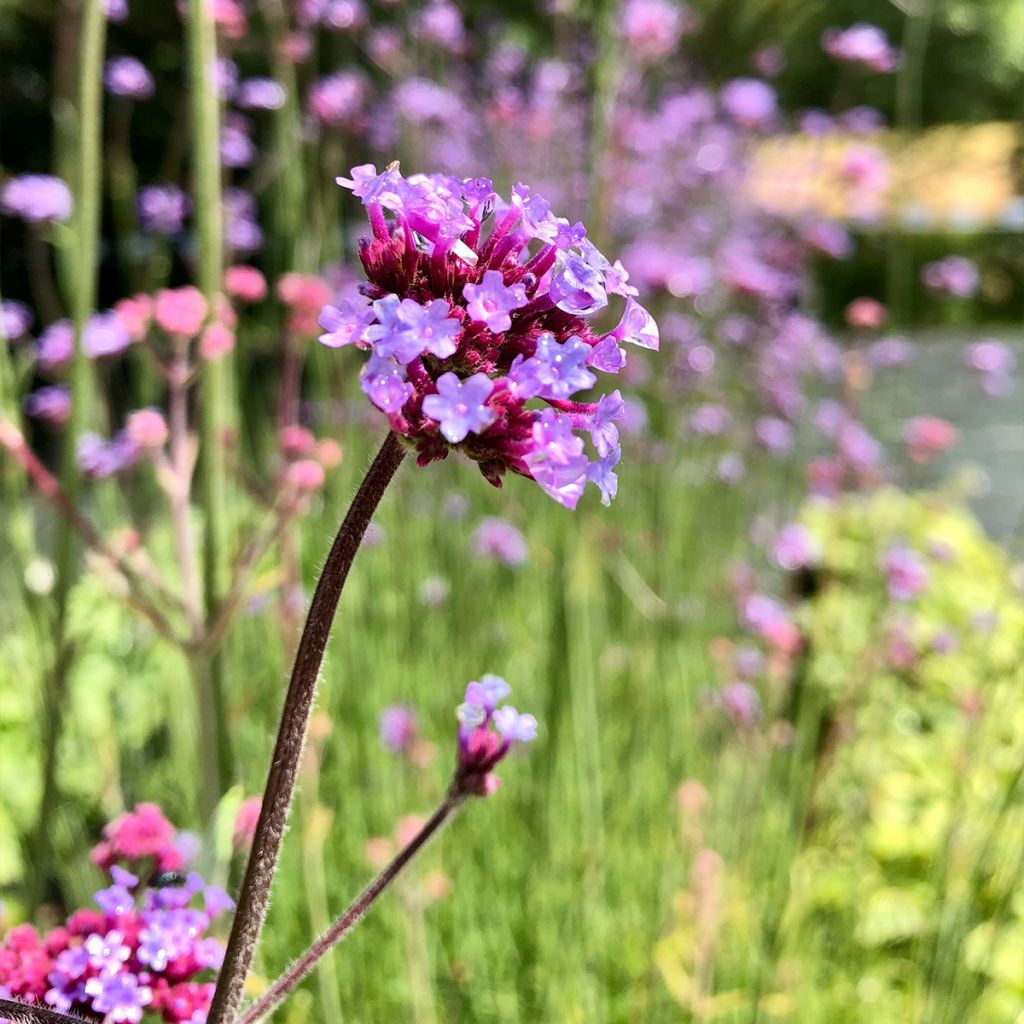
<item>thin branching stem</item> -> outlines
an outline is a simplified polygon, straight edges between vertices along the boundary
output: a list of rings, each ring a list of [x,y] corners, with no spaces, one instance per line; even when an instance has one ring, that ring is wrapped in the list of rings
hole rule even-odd
[[[379,896],[384,892],[418,852],[441,827],[461,803],[460,797],[449,794],[414,837],[360,894],[340,917],[295,962],[289,969],[268,988],[266,992],[243,1013],[237,1024],[254,1024],[272,1012],[310,972],[321,958],[348,935],[361,920]]]

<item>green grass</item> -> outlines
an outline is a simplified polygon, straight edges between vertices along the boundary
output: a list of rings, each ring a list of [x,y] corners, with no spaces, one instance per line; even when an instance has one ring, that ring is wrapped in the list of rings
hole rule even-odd
[[[623,465],[620,500],[608,511],[593,502],[571,515],[521,479],[493,492],[467,462],[403,468],[378,515],[385,539],[360,553],[345,593],[325,666],[311,744],[257,964],[259,976],[270,979],[349,901],[373,873],[364,850],[371,837],[390,836],[403,815],[429,813],[447,785],[453,753],[453,711],[466,681],[490,670],[508,677],[517,707],[535,712],[542,723],[539,741],[501,767],[502,789],[492,798],[467,805],[412,870],[277,1017],[285,1022],[622,1022],[838,1020],[863,1001],[850,975],[878,984],[934,962],[933,991],[916,993],[914,1020],[929,1021],[928,998],[943,1006],[980,983],[944,946],[858,943],[856,898],[872,880],[855,859],[840,883],[828,869],[852,849],[846,829],[857,828],[857,777],[832,804],[809,804],[826,707],[804,689],[791,748],[739,732],[704,709],[700,691],[717,680],[708,644],[737,632],[727,569],[746,549],[751,515],[775,509],[795,493],[795,480],[769,466],[740,489],[695,482],[692,463],[647,461],[636,451]],[[71,628],[75,656],[59,776],[62,800],[51,830],[55,859],[48,914],[87,904],[100,879],[85,857],[104,822],[127,805],[157,800],[180,827],[209,831],[203,871],[230,884],[241,866],[228,863],[224,832],[239,796],[261,790],[287,671],[273,595],[255,603],[234,628],[225,678],[240,783],[224,802],[219,826],[201,821],[194,707],[185,663],[107,596],[93,574],[74,591]],[[14,541],[1,560],[4,630],[0,652],[0,886],[17,920],[23,871],[15,841],[32,822],[37,797],[39,678],[47,656],[41,599],[20,600],[32,520],[43,537],[51,526],[46,509],[22,499],[4,527]],[[373,437],[345,429],[346,459],[300,526],[304,577],[309,587],[373,445]],[[680,970],[699,948],[692,876],[700,847],[715,850],[723,862],[722,904],[703,1001],[682,994]],[[377,715],[399,701],[414,706],[437,757],[421,769],[384,752],[377,737]],[[481,515],[502,514],[524,529],[530,561],[516,570],[471,555],[470,536]],[[699,779],[708,792],[702,847],[681,835],[676,791],[684,779]],[[976,922],[949,903],[939,932],[954,952]],[[447,580],[451,596],[438,608],[423,607],[418,589],[429,576]],[[105,521],[116,522],[124,499],[113,484],[93,494]],[[465,521],[445,519],[444,498],[456,490],[470,499]],[[838,884],[846,909],[829,912],[809,897]],[[450,893],[428,900],[424,887],[436,871],[448,876]],[[923,882],[942,866],[933,861],[906,868]],[[150,540],[160,551],[162,522],[154,516]],[[269,559],[260,584],[277,579]],[[958,863],[961,880],[978,868]]]

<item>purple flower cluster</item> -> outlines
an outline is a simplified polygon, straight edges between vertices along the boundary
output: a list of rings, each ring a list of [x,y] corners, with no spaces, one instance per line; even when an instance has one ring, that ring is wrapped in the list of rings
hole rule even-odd
[[[0,208],[6,214],[18,217],[29,223],[60,222],[68,220],[72,214],[73,202],[70,190],[63,180],[54,176],[29,174],[15,177],[8,181],[0,194]]]
[[[204,1024],[213,991],[212,975],[221,967],[224,949],[219,940],[206,934],[214,920],[234,906],[222,889],[207,885],[197,873],[177,871],[166,874],[153,853],[155,847],[139,829],[155,825],[166,826],[159,839],[174,838],[173,830],[155,807],[156,815],[141,810],[124,816],[110,828],[133,831],[131,849],[148,852],[143,857],[127,857],[133,872],[111,862],[104,866],[113,883],[94,894],[98,910],[85,909],[74,912],[64,925],[39,936],[30,925],[13,928],[0,944],[0,996],[51,1007],[60,1012],[121,1024],[137,1024],[146,1015],[156,1015],[168,1024]],[[149,881],[140,885],[143,874]]]
[[[520,713],[512,706],[499,704],[512,691],[505,679],[489,674],[467,685],[464,702],[455,712],[459,722],[457,763],[451,790],[456,797],[491,795],[501,782],[491,771],[506,755],[514,744],[534,740],[537,734],[537,721],[533,715]]]
[[[489,180],[416,175],[407,179],[393,166],[379,174],[372,165],[363,165],[340,181],[366,204],[373,233],[360,241],[360,259],[370,281],[321,313],[322,343],[332,347],[354,345],[372,353],[361,376],[363,390],[424,464],[445,457],[453,446],[478,463],[484,476],[497,487],[508,470],[533,479],[559,503],[574,509],[588,481],[596,484],[606,505],[617,491],[615,468],[620,456],[617,424],[625,410],[618,391],[588,402],[573,397],[596,386],[597,372],[615,374],[625,366],[624,342],[657,350],[660,336],[653,318],[637,301],[623,264],[609,261],[587,240],[585,227],[555,216],[545,199],[517,184],[509,202],[496,195]],[[626,299],[617,327],[596,333],[586,319],[606,308],[612,293]],[[588,434],[598,454],[591,461],[577,432]]]

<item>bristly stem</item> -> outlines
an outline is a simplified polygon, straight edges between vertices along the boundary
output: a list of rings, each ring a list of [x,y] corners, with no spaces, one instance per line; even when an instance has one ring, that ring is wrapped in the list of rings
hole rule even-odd
[[[269,989],[241,1015],[237,1024],[254,1024],[272,1012],[310,972],[320,959],[345,937],[361,920],[375,901],[390,885],[417,853],[440,828],[458,807],[463,798],[449,793],[416,835],[360,894],[349,907]]]
[[[262,801],[262,806],[239,895],[236,913],[208,1019],[209,1024],[233,1024],[263,924],[316,691],[316,685],[337,607],[350,569],[368,525],[386,489],[404,458],[405,451],[396,435],[389,433],[356,493],[331,548],[316,586],[296,654]]]
[[[102,66],[105,46],[106,18],[102,0],[84,0],[81,11],[78,89],[77,178],[75,185],[74,245],[75,249],[72,303],[75,336],[70,375],[71,413],[65,436],[61,473],[62,490],[73,506],[78,502],[81,482],[74,443],[84,432],[90,420],[92,396],[92,367],[83,345],[83,336],[96,303],[102,157]],[[73,526],[64,518],[59,525],[56,553],[57,580],[54,597],[54,659],[45,694],[43,747],[43,773],[39,817],[34,837],[33,880],[29,895],[30,912],[39,904],[48,866],[49,837],[52,833],[52,810],[57,798],[57,750],[62,732],[68,662],[67,629],[69,599],[78,553],[77,537]]]
[[[6,1019],[18,1024],[81,1024],[86,1018],[62,1013],[44,1005],[24,1003],[16,1000],[0,998],[0,1019]]]
[[[215,318],[223,274],[223,238],[220,154],[220,102],[214,82],[217,53],[216,32],[209,3],[204,0],[189,0],[187,32],[190,77],[189,86],[192,121],[194,194],[198,240],[197,284],[207,300],[210,318]],[[201,502],[204,514],[203,573],[203,597],[207,616],[219,603],[224,570],[226,491],[224,434],[227,421],[228,373],[230,358],[204,360],[201,378],[200,426],[201,453],[200,464]],[[223,792],[234,769],[226,717],[223,651],[212,652],[203,668],[203,713],[213,714],[218,758],[216,791]]]

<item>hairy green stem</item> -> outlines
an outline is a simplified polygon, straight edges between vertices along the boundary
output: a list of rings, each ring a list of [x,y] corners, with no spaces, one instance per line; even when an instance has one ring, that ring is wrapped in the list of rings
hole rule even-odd
[[[77,178],[75,183],[73,313],[75,339],[70,375],[71,410],[61,471],[61,487],[72,506],[78,504],[81,481],[73,440],[81,436],[90,421],[93,389],[93,369],[83,347],[83,335],[96,304],[102,163],[102,67],[105,43],[106,21],[102,0],[84,0],[81,16],[78,87]],[[44,692],[43,767],[39,815],[33,839],[32,878],[29,895],[30,912],[42,898],[49,867],[49,852],[53,809],[57,800],[57,749],[60,744],[70,656],[67,634],[69,599],[78,556],[78,542],[74,526],[64,518],[59,524],[57,541],[53,663]]]
[[[213,77],[217,53],[215,27],[206,0],[188,0],[187,44],[189,57],[193,147],[193,183],[198,241],[197,282],[207,301],[210,315],[214,317],[223,275],[223,235],[219,147],[220,107]],[[224,438],[227,415],[230,359],[205,360],[201,376],[200,438],[201,442],[200,479],[204,526],[203,598],[207,616],[218,605],[224,572],[226,488]],[[212,714],[218,761],[216,787],[222,793],[234,771],[227,724],[223,650],[211,652],[199,682],[209,691],[202,695],[200,714]]]
[[[348,574],[367,528],[386,489],[404,458],[405,451],[396,435],[389,433],[358,489],[335,538],[314,592],[294,661],[263,796],[261,810],[241,887],[232,928],[208,1019],[209,1024],[233,1024],[266,915],[272,885],[313,705],[318,678],[336,611]]]

